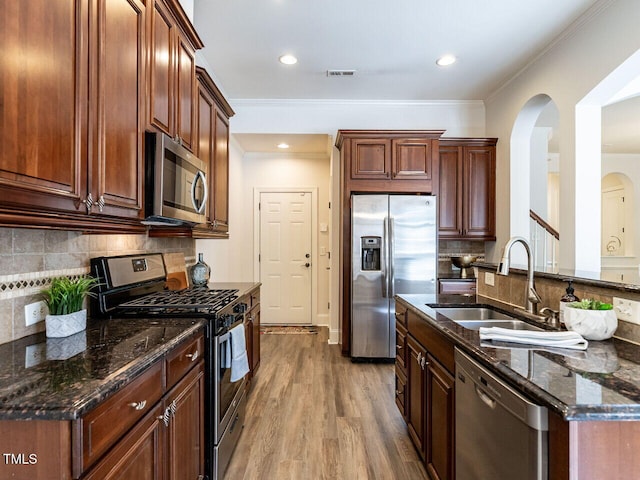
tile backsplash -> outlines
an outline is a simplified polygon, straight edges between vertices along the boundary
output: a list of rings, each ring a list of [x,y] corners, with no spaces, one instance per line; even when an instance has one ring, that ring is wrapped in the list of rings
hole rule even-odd
[[[461,240],[449,240],[441,239],[438,244],[438,274],[446,274],[459,272],[460,270],[452,265],[451,260],[452,256],[472,255],[477,257],[479,261],[483,261],[485,253],[485,242],[481,241]]]
[[[146,235],[85,235],[72,231],[5,228],[0,228],[0,344],[8,342],[44,330],[44,321],[25,328],[24,306],[40,299],[39,293],[52,277],[82,275],[89,273],[89,260],[93,257],[140,253],[144,252],[183,253],[187,263],[193,263],[195,255],[195,241],[188,238],[151,238]]]

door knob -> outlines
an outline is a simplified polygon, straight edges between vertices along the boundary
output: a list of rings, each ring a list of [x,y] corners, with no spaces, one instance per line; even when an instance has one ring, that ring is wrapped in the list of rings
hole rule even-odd
[[[306,255],[305,253],[305,258],[310,258],[310,254],[308,252]]]
[[[309,264],[308,262],[303,265],[307,268],[311,267],[310,266],[310,262]]]

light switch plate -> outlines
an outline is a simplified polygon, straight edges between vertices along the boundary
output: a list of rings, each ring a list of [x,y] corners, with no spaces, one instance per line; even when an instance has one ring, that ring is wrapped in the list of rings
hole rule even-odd
[[[616,313],[618,319],[621,320],[636,324],[640,324],[640,302],[622,298],[614,297],[613,300],[613,307]]]
[[[495,286],[495,274],[490,272],[485,272],[485,284],[491,286]]]

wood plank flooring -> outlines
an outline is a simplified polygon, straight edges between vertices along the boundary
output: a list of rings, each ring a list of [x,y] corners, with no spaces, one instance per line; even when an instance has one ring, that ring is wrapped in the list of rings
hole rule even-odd
[[[247,407],[247,419],[238,445],[225,475],[225,480],[255,479],[283,480],[348,479],[428,479],[427,475],[407,434],[406,426],[395,404],[394,395],[394,367],[390,364],[353,364],[350,359],[341,356],[338,345],[327,345],[328,330],[322,327],[318,335],[261,335],[261,365],[251,387]]]

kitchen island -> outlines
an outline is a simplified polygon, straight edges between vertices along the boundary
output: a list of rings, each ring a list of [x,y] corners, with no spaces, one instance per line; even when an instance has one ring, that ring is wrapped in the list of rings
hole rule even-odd
[[[453,365],[448,352],[454,347],[462,351],[534,402],[549,408],[548,478],[557,479],[571,478],[588,479],[634,478],[640,466],[635,453],[640,447],[640,346],[615,338],[602,342],[591,341],[587,352],[481,341],[478,331],[467,329],[433,310],[438,307],[485,305],[518,317],[517,309],[507,304],[483,297],[468,297],[436,295],[397,295],[397,316],[399,324],[406,313],[406,333],[410,351],[413,344],[431,342],[428,355],[438,361],[425,362],[433,369],[433,365],[446,367],[444,371],[450,378],[448,396],[448,409],[453,410]],[[426,441],[425,461],[428,467],[446,471],[445,462],[430,458]],[[452,433],[447,447],[449,457],[455,452]],[[416,396],[409,385],[405,407]],[[406,412],[410,433],[416,420]],[[450,418],[449,429],[453,426],[455,412],[447,411]],[[448,472],[453,471],[453,460],[449,458]],[[425,427],[424,438],[433,434]],[[412,360],[408,355],[402,359],[409,364]],[[447,404],[436,398],[436,405]],[[429,335],[422,333],[428,329]]]

